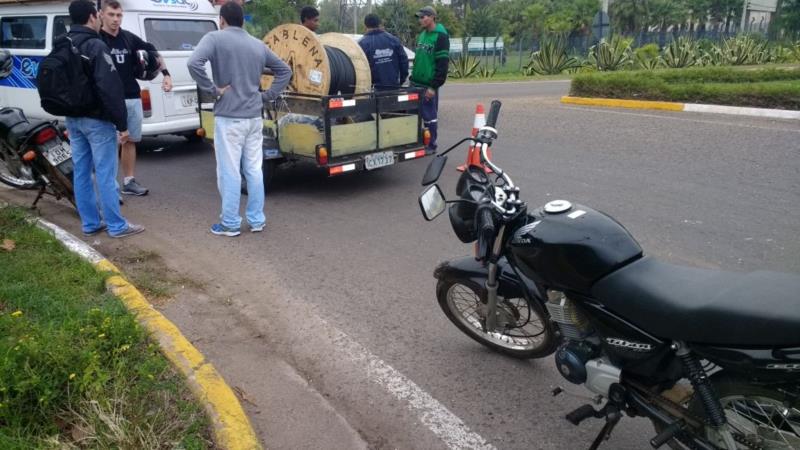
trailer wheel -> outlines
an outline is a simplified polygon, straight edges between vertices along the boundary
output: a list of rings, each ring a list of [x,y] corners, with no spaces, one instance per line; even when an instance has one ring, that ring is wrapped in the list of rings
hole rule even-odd
[[[274,174],[277,168],[278,162],[279,161],[272,159],[268,160],[264,160],[262,165],[263,181],[265,191],[266,191],[274,177]],[[244,176],[242,176],[241,183],[241,195],[247,195],[248,193],[246,183]]]

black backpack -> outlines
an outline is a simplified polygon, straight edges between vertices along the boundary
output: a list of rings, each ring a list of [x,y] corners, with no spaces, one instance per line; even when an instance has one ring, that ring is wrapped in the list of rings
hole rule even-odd
[[[67,35],[57,38],[53,50],[40,62],[37,78],[38,89],[41,105],[44,110],[52,115],[80,117],[96,113],[99,108],[99,102],[94,87],[91,67],[89,59],[81,54],[77,47],[84,42],[76,43]]]

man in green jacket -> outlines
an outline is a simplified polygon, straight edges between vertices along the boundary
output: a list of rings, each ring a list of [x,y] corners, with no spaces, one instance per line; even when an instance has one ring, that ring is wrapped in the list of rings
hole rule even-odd
[[[436,151],[437,147],[438,105],[438,90],[445,82],[448,74],[449,56],[449,37],[445,28],[436,22],[436,10],[430,6],[425,6],[418,11],[416,15],[423,30],[417,40],[416,52],[412,74],[410,78],[412,85],[426,88],[422,106],[422,116],[425,126],[430,130],[431,139],[427,150]]]

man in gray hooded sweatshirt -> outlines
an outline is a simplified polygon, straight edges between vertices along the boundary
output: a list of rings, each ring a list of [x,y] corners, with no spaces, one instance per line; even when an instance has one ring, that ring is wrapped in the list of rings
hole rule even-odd
[[[263,122],[262,113],[263,103],[277,98],[288,84],[291,78],[291,69],[259,40],[251,36],[242,28],[244,15],[241,5],[232,1],[223,5],[220,11],[220,30],[206,34],[197,45],[187,64],[190,73],[202,93],[209,94],[217,99],[214,108],[215,119],[214,142],[217,165],[217,182],[222,201],[220,222],[212,225],[210,230],[214,235],[239,236],[242,218],[239,213],[241,174],[245,177],[249,194],[246,209],[246,219],[252,232],[262,232],[265,226],[264,201],[262,137]],[[265,67],[271,69],[274,74],[274,80],[269,90],[263,93],[259,92],[261,75]],[[211,63],[213,82],[207,76],[205,70],[206,61]]]

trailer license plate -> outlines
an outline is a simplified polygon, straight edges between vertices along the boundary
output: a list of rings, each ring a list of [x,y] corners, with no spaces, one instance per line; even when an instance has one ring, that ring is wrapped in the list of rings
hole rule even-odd
[[[68,143],[64,142],[59,143],[56,139],[56,141],[51,141],[49,148],[43,149],[43,153],[47,160],[55,167],[71,158],[71,148]]]
[[[372,170],[378,168],[387,166],[395,164],[395,157],[393,152],[389,151],[388,152],[384,152],[367,155],[365,157],[365,168],[368,170]]]

